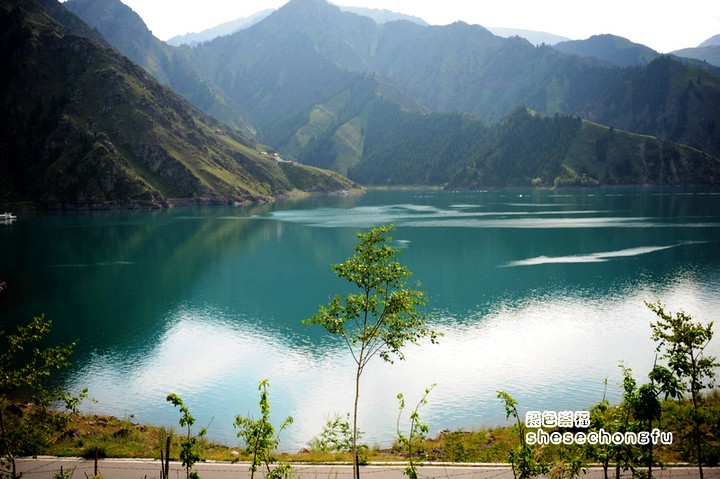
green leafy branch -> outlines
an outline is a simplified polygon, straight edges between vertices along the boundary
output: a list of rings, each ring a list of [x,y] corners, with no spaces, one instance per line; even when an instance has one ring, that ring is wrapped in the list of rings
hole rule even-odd
[[[264,464],[267,470],[266,477],[272,479],[286,479],[292,477],[292,467],[288,464],[282,464],[274,469],[270,469],[270,464],[275,462],[276,458],[271,454],[278,446],[280,441],[279,434],[287,427],[293,423],[293,418],[289,415],[282,423],[276,434],[275,429],[270,420],[270,406],[268,389],[270,385],[269,380],[265,379],[259,382],[260,399],[259,403],[261,417],[255,421],[251,416],[245,417],[237,414],[234,425],[238,430],[237,436],[245,442],[247,452],[253,456],[250,469],[252,479],[259,466]]]
[[[409,416],[410,421],[409,434],[406,435],[401,432],[400,425],[400,421],[405,405],[404,394],[398,393],[397,398],[399,402],[399,410],[397,422],[397,428],[398,442],[401,447],[407,449],[409,465],[403,472],[411,479],[418,479],[416,457],[421,460],[427,457],[420,447],[424,440],[425,440],[430,427],[425,423],[421,422],[419,411],[421,407],[427,405],[427,397],[436,384],[432,384],[429,388],[426,388],[424,393]],[[413,450],[413,444],[417,445],[417,449]]]
[[[192,436],[191,427],[195,422],[195,418],[191,415],[187,406],[185,406],[181,398],[175,394],[171,394],[167,396],[166,400],[175,406],[179,407],[182,415],[179,421],[180,426],[187,428],[186,438],[181,441],[181,446],[180,457],[182,464],[186,469],[186,479],[201,479],[197,471],[191,471],[192,467],[202,458],[197,450],[197,440],[206,435],[206,428],[202,428],[196,436]]]

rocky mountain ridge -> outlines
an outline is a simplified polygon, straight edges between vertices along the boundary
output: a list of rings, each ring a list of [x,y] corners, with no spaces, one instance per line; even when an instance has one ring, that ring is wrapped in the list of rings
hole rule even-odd
[[[353,184],[336,174],[262,156],[255,140],[200,112],[174,92],[156,81],[144,70],[105,44],[94,31],[54,0],[1,0],[0,5],[0,36],[5,47],[0,56],[0,104],[5,113],[0,120],[0,186],[4,201],[31,201],[48,207],[67,208],[140,207],[164,207],[176,203],[243,203],[273,200],[277,197],[301,194],[300,183],[307,189],[337,191],[353,188]]]

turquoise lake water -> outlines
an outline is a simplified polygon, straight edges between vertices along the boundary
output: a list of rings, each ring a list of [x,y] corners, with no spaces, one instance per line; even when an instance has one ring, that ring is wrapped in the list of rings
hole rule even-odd
[[[178,413],[164,398],[170,392],[180,395],[211,438],[235,445],[234,415],[258,414],[258,381],[269,378],[272,413],[277,423],[290,414],[296,422],[283,433],[281,448],[292,451],[302,448],[331,414],[352,411],[354,363],[342,343],[320,328],[301,325],[335,294],[348,291],[346,282],[335,277],[329,267],[351,255],[357,233],[378,224],[397,223],[394,245],[402,249],[401,258],[428,294],[432,325],[445,334],[440,343],[407,348],[406,361],[388,365],[377,359],[364,372],[361,394],[361,428],[368,443],[392,444],[398,412],[396,394],[402,391],[411,405],[430,384],[437,383],[421,413],[435,434],[439,430],[506,424],[504,409],[495,390],[502,389],[517,398],[521,410],[586,410],[603,398],[606,377],[608,397],[619,400],[620,360],[642,377],[655,360],[649,324],[655,317],[642,301],[662,300],[672,312],[681,309],[703,322],[717,320],[720,309],[720,189],[631,189],[452,192],[429,190],[371,191],[359,196],[308,199],[249,208],[223,207],[178,208],[162,211],[131,211],[24,214],[13,225],[0,225],[0,276],[9,286],[0,296],[0,325],[22,324],[41,312],[54,321],[53,341],[79,340],[72,367],[62,378],[75,391],[88,387],[91,399],[82,408],[145,422],[177,426]],[[708,351],[720,356],[720,337],[715,338]]]

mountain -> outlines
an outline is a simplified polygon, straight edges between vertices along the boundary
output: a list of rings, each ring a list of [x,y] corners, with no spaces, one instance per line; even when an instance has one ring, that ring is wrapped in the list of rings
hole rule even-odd
[[[261,21],[274,11],[271,9],[265,9],[254,14],[248,17],[239,18],[216,26],[212,28],[195,33],[189,33],[172,37],[166,43],[173,46],[177,46],[186,45],[193,46],[203,42],[212,40],[218,37],[232,34],[236,32],[249,27]]]
[[[322,0],[292,0],[258,24],[229,36],[199,45],[188,52],[188,60],[204,77],[209,78],[246,112],[261,140],[282,148],[278,140],[291,133],[281,131],[320,104],[344,91],[357,75],[375,75],[427,109],[442,112],[468,112],[488,122],[497,122],[520,104],[544,113],[572,112],[622,77],[620,72],[596,61],[567,56],[547,47],[536,48],[525,40],[516,37],[508,39],[497,37],[484,28],[458,22],[452,25],[426,27],[404,21],[392,22],[379,25],[367,18],[346,12]]]
[[[527,40],[534,45],[553,45],[571,40],[572,39],[562,36],[556,35],[551,33],[536,31],[511,28],[497,27],[487,27],[487,29],[497,36],[507,38],[515,36],[523,38]]]
[[[576,117],[564,116],[544,117],[524,108],[520,108],[493,127],[468,161],[458,167],[446,189],[460,189],[505,186],[594,186],[606,184],[678,185],[682,184],[711,185],[720,183],[720,160],[695,149],[656,138],[634,134],[596,124]]]
[[[488,127],[482,122],[467,114],[429,113],[414,112],[401,109],[395,103],[383,100],[374,102],[364,125],[362,160],[348,170],[348,176],[358,183],[380,185],[438,185],[447,183],[458,164],[462,163],[476,151],[487,133]]]
[[[242,130],[251,135],[255,134],[254,128],[245,120],[237,106],[233,105],[229,98],[199,75],[178,51],[153,36],[143,21],[134,11],[118,0],[69,0],[63,4],[84,21],[98,30],[107,41],[123,54],[143,67],[158,80],[182,95],[198,108],[235,128]]]
[[[346,12],[322,0],[293,0],[272,14],[260,23],[231,35],[198,45],[188,52],[188,60],[208,78],[214,79],[218,87],[246,112],[251,123],[256,126],[260,141],[280,147],[282,136],[288,133],[282,125],[295,124],[300,114],[355,85],[368,69],[360,51],[369,40],[377,25],[371,19]]]
[[[223,36],[229,35],[250,27],[255,24],[261,21],[271,14],[275,10],[267,9],[258,12],[248,17],[245,17],[226,22],[215,27],[196,33],[189,33],[170,38],[166,43],[173,46],[187,45],[192,46]],[[403,14],[383,9],[375,9],[358,7],[340,6],[342,10],[373,19],[378,24],[401,20],[408,21],[424,26],[428,25],[425,21],[418,17]]]
[[[662,56],[642,68],[628,70],[623,82],[614,85],[580,111],[582,117],[603,124],[629,131],[656,136],[687,145],[720,157],[720,77],[702,68],[693,67],[680,62],[669,56]]]
[[[547,47],[535,47],[525,40],[517,37],[506,39],[495,36],[483,27],[457,22],[447,26],[422,28],[408,23],[386,24],[377,34],[377,38],[366,61],[372,70],[385,76],[405,92],[433,111],[448,112],[468,112],[490,123],[498,121],[519,105],[525,105],[538,111],[549,114],[572,111],[577,105],[586,102],[586,95],[593,95],[603,83],[612,82],[618,72],[592,61],[570,57]]]
[[[711,37],[703,42],[699,45],[698,44],[698,48],[701,48],[709,46],[720,46],[720,34]]]
[[[373,19],[376,23],[381,24],[396,21],[407,21],[422,26],[428,26],[427,22],[418,17],[395,12],[389,10],[346,6],[339,6],[344,11],[367,17]]]
[[[0,190],[5,201],[30,201],[50,207],[156,207],[179,203],[257,202],[299,193],[300,186],[307,190],[339,190],[353,187],[351,183],[338,175],[308,167],[263,157],[254,141],[202,113],[168,88],[153,79],[141,68],[105,44],[94,32],[56,0],[1,0],[0,5],[0,39],[5,47],[0,52],[0,164]]]
[[[682,49],[672,52],[675,56],[694,59],[705,62],[720,68],[720,45],[707,45],[699,47]]]
[[[719,154],[713,122],[720,123],[713,98],[717,89],[715,75],[664,57],[635,68],[619,68],[603,60],[569,55],[546,46],[536,47],[521,38],[499,38],[482,27],[458,22],[445,26],[423,26],[401,21],[379,25],[366,18],[348,13],[322,0],[292,0],[263,21],[243,31],[198,46],[189,51],[188,60],[246,111],[251,122],[257,127],[259,139],[307,162],[315,155],[319,163],[342,172],[360,171],[356,166],[367,159],[362,147],[371,103],[385,92],[385,98],[403,98],[404,109],[417,112],[467,112],[488,123],[497,122],[521,105],[547,115],[572,114],[627,130],[662,136]],[[680,96],[663,97],[662,89],[643,91],[642,80],[653,84],[665,82],[673,92],[685,89],[692,75],[707,79],[703,90],[707,104],[691,102],[697,116],[686,121],[703,126],[690,126],[683,134],[667,125],[670,116],[677,115]],[[600,43],[618,55],[627,49],[638,63],[643,54],[653,57],[652,50],[606,34],[583,44]],[[631,101],[607,104],[614,97],[635,98]]]
[[[687,48],[671,52],[676,56],[698,60],[715,66],[720,68],[720,34],[711,37],[703,42],[695,48]]]
[[[717,100],[719,70],[700,62],[663,56],[639,66],[621,67],[600,59],[566,54],[546,45],[537,47],[520,37],[500,38],[481,26],[459,22],[444,26],[423,26],[405,20],[379,24],[369,18],[346,11],[323,0],[293,0],[251,27],[198,45],[177,50],[198,73],[230,99],[256,129],[258,140],[301,162],[332,169],[360,181],[386,184],[442,182],[450,178],[449,170],[471,156],[488,130],[521,106],[544,116],[577,116],[621,130],[666,138],[720,156],[717,126],[720,122]],[[606,35],[599,39],[619,51],[630,42]],[[641,46],[630,44],[630,51],[641,51]],[[377,113],[386,112],[388,121]]]
[[[576,55],[582,57],[593,57],[621,67],[638,66],[644,66],[659,56],[659,53],[646,46],[632,42],[622,37],[608,34],[592,36],[585,40],[566,41],[558,43],[553,47],[559,51],[571,55]]]
[[[216,85],[246,112],[262,141],[276,140],[281,125],[343,91],[357,76],[374,74],[426,108],[434,111],[471,113],[486,121],[497,121],[520,104],[548,113],[567,111],[577,103],[585,102],[583,95],[600,82],[610,81],[618,76],[615,71],[601,66],[590,67],[587,61],[567,57],[549,48],[536,48],[520,38],[502,39],[481,27],[458,23],[441,27],[425,27],[402,21],[379,25],[367,18],[346,12],[322,0],[293,0],[260,23],[232,35],[199,45],[190,51],[188,59],[205,77],[215,79]],[[568,81],[578,85],[570,98]]]

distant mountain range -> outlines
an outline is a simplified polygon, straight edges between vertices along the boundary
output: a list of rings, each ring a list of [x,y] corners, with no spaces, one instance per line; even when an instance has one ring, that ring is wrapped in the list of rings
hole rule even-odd
[[[696,47],[683,49],[672,52],[677,56],[696,59],[716,66],[720,66],[720,33],[706,40]]]
[[[720,153],[717,143],[720,121],[716,96],[717,70],[691,66],[662,56],[642,67],[660,75],[649,82],[657,87],[647,89],[643,84],[649,77],[641,70],[615,67],[607,61],[565,54],[546,46],[536,47],[521,38],[500,38],[481,27],[460,23],[440,27],[401,22],[378,24],[369,19],[346,12],[322,0],[293,0],[258,24],[234,34],[205,43],[188,51],[188,61],[246,111],[250,122],[257,128],[259,139],[305,161],[323,157],[320,163],[345,173],[364,160],[363,147],[372,105],[380,98],[402,105],[403,111],[466,112],[485,122],[495,123],[521,105],[545,115],[563,114],[576,115],[627,131],[659,136],[705,150],[714,155]],[[697,87],[704,91],[702,101],[688,89]],[[688,109],[697,110],[698,115],[685,114]]]
[[[517,36],[526,39],[532,44],[537,46],[545,44],[546,45],[555,45],[561,42],[569,41],[572,39],[562,36],[556,35],[551,33],[536,31],[520,29],[501,27],[487,27],[489,31],[498,36],[506,38]]]
[[[351,183],[336,174],[263,156],[255,140],[202,113],[171,90],[150,77],[147,72],[106,44],[97,33],[55,0],[1,0],[0,5],[0,38],[4,47],[0,54],[0,103],[3,113],[0,119],[0,189],[4,201],[28,201],[59,208],[158,207],[181,203],[242,203],[266,201],[311,190],[337,191],[354,187]]]
[[[226,22],[215,27],[199,32],[191,33],[175,36],[167,40],[167,44],[174,46],[186,45],[193,46],[206,41],[209,41],[221,36],[229,35],[258,23],[271,14],[275,10],[267,9],[258,12],[248,17],[245,17]],[[79,14],[78,10],[69,5],[72,10]]]
[[[596,35],[584,40],[575,40],[562,36],[547,32],[504,27],[485,27],[492,33],[503,38],[518,37],[528,40],[532,44],[538,46],[542,45],[557,46],[560,51],[585,57],[596,57],[620,66],[644,65],[661,54],[648,47],[611,34]],[[232,34],[255,24],[269,16],[274,10],[266,9],[246,17],[236,19],[203,31],[175,36],[166,41],[171,46],[187,45],[192,46],[223,36]],[[421,18],[387,10],[345,6],[338,6],[343,10],[373,19],[378,24],[403,20],[425,26],[430,25]],[[695,47],[686,48],[672,52],[676,56],[706,61],[716,66],[720,66],[717,60],[718,55],[715,51],[702,48],[713,46],[720,46],[720,34],[714,36]]]
[[[593,36],[585,40],[570,41],[560,42],[554,45],[555,49],[564,53],[589,58],[596,58],[621,67],[644,66],[661,55],[652,49],[641,44],[634,43],[624,38],[609,34]],[[716,36],[704,42],[698,47],[678,50],[671,53],[677,60],[703,67],[704,65],[691,61],[696,60],[720,68],[720,46],[713,43],[720,43],[720,36]]]
[[[546,32],[500,27],[486,27],[490,32],[502,38],[518,37],[526,39],[535,46],[547,45],[567,54],[603,60],[618,66],[643,66],[661,55],[651,48],[611,34],[595,35],[583,40],[576,40]],[[173,37],[166,42],[174,46],[186,45],[193,46],[223,36],[229,35],[250,27],[269,16],[274,10],[269,9],[258,12],[248,17],[240,18],[197,33],[190,33]],[[678,57],[699,60],[720,67],[720,35],[715,35],[698,46],[674,51],[672,54]],[[353,13],[373,19],[378,24],[403,20],[425,26],[430,26],[420,18],[386,10],[339,6],[341,10]]]
[[[701,48],[709,46],[720,46],[720,34],[713,36],[700,44],[698,47]]]
[[[20,46],[3,52],[3,93],[2,146],[13,160],[0,165],[0,188],[52,204],[110,202],[130,198],[152,204],[164,204],[174,197],[206,201],[256,201],[303,190],[340,190],[353,185],[339,176],[261,155],[263,149],[312,166],[332,169],[362,184],[443,184],[460,189],[493,186],[593,186],[607,184],[720,184],[720,69],[702,61],[663,55],[619,37],[602,35],[579,42],[537,45],[517,36],[503,38],[482,27],[461,22],[433,27],[411,18],[388,19],[387,12],[349,12],[322,0],[293,0],[259,20],[242,25],[240,30],[191,46],[174,47],[154,38],[140,18],[118,0],[71,0],[62,5],[53,0],[1,0],[3,44]],[[187,100],[182,100],[104,44],[98,35]],[[63,50],[70,39],[95,53],[86,57]],[[102,176],[104,169],[117,170],[111,182]],[[39,35],[27,25],[43,25]],[[111,186],[122,177],[124,187]],[[74,11],[91,29],[66,9]]]
[[[370,18],[379,24],[382,24],[395,21],[406,21],[423,26],[428,26],[428,23],[418,17],[395,12],[384,9],[378,9],[344,6],[340,6],[341,10]]]
[[[560,42],[553,46],[555,49],[561,52],[572,55],[589,58],[596,58],[621,67],[642,66],[646,65],[661,55],[652,49],[643,45],[632,42],[624,38],[609,34],[593,36],[585,40],[580,40]]]
[[[203,42],[210,41],[218,37],[232,34],[249,27],[261,21],[271,14],[275,10],[267,9],[258,12],[248,17],[239,18],[200,32],[181,35],[170,38],[167,43],[174,46],[186,45],[193,46]],[[392,21],[409,21],[420,25],[427,26],[428,24],[420,18],[391,11],[384,9],[376,9],[357,7],[346,7],[340,6],[342,10],[373,19],[378,24],[386,23]]]

